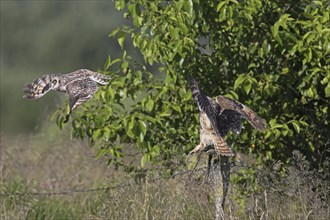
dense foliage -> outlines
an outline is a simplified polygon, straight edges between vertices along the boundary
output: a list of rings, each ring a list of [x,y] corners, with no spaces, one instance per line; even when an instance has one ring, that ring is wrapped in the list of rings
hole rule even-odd
[[[248,105],[268,121],[268,130],[264,133],[256,132],[248,124],[239,137],[229,137],[228,141],[236,151],[247,153],[252,152],[260,163],[278,160],[289,163],[293,150],[300,150],[315,167],[328,157],[330,131],[329,124],[330,71],[330,38],[329,15],[330,7],[327,1],[233,0],[214,1],[210,0],[171,1],[117,0],[116,8],[123,11],[126,18],[132,20],[133,26],[118,27],[109,35],[117,38],[123,52],[122,57],[115,59],[108,58],[104,67],[104,73],[113,76],[110,86],[97,93],[96,98],[74,114],[72,122],[72,132],[74,137],[89,138],[91,144],[97,147],[99,156],[109,156],[111,162],[130,168],[130,164],[124,164],[122,159],[126,155],[128,144],[141,155],[141,165],[150,162],[169,166],[180,163],[188,151],[198,143],[199,135],[198,110],[193,100],[185,79],[190,74],[198,80],[203,91],[210,96],[224,94]],[[124,50],[130,39],[143,57],[143,61],[136,60]],[[63,127],[63,110],[56,115],[59,126]]]

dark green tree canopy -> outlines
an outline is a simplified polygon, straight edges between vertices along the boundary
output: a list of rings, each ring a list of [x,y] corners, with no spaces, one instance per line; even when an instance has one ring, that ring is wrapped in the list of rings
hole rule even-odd
[[[123,52],[122,57],[114,59],[107,58],[104,68],[104,73],[114,76],[109,86],[98,92],[95,99],[87,104],[73,115],[72,126],[73,137],[88,138],[93,146],[97,147],[99,156],[108,156],[111,161],[130,169],[130,164],[124,164],[122,159],[132,151],[137,152],[141,159],[141,165],[150,162],[171,167],[181,164],[187,152],[198,143],[199,135],[198,108],[193,101],[185,79],[187,75],[193,76],[198,80],[203,91],[210,96],[222,94],[240,101],[249,106],[268,121],[268,130],[264,133],[259,133],[248,126],[239,137],[233,135],[227,139],[230,144],[235,140],[234,150],[245,153],[252,152],[259,162],[269,162],[278,159],[288,164],[293,150],[300,150],[315,166],[329,157],[329,139],[330,135],[329,120],[330,76],[330,38],[329,15],[330,7],[328,1],[232,0],[215,1],[209,0],[167,1],[117,0],[116,5],[117,9],[123,11],[124,16],[132,21],[132,26],[117,27],[109,36],[117,38]],[[130,40],[142,55],[143,61],[135,60],[125,49]],[[58,125],[63,126],[63,110],[56,114]]]

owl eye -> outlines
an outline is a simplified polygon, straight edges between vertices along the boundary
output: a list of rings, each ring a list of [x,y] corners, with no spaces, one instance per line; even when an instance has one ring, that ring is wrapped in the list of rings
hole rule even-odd
[[[55,79],[51,82],[54,84],[58,83],[57,82],[57,80]]]

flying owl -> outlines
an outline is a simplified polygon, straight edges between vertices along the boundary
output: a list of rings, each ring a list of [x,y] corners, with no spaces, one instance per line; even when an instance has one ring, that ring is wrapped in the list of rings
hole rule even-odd
[[[69,119],[70,115],[73,110],[93,97],[93,95],[98,89],[98,84],[105,85],[109,83],[110,77],[87,69],[80,69],[73,72],[65,74],[58,73],[45,75],[40,78],[36,79],[30,83],[26,84],[23,90],[25,94],[22,98],[36,99],[41,97],[51,90],[68,93],[69,98],[69,111],[64,122],[66,123]]]
[[[196,101],[198,105],[200,113],[200,123],[201,127],[200,132],[200,143],[189,153],[188,158],[193,154],[209,150],[212,145],[217,155],[228,156],[236,156],[224,139],[229,131],[239,134],[242,128],[242,118],[246,119],[253,127],[261,131],[266,130],[266,122],[253,111],[249,108],[241,103],[221,95],[216,97],[215,101],[201,92],[195,79],[189,77],[189,81],[193,97]]]

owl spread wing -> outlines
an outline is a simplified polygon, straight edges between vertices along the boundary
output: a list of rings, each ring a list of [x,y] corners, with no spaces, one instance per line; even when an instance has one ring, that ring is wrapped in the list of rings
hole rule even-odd
[[[50,82],[51,80],[51,75],[49,74],[50,75],[45,75],[40,78],[36,79],[33,81],[25,85],[24,89],[23,90],[24,94],[23,98],[36,99],[41,97],[51,90]]]
[[[69,84],[75,81],[84,80],[88,79],[93,81],[99,84],[104,85],[108,84],[111,77],[103,74],[86,69],[80,69],[73,72],[65,74],[58,73],[45,75],[40,78],[36,79],[30,83],[26,84],[23,90],[24,94],[23,98],[37,99],[41,97],[51,90],[54,90],[62,92],[67,92],[66,87]],[[54,84],[51,83],[54,82]]]
[[[69,115],[68,113],[64,122],[68,122],[70,115],[73,110],[93,97],[94,93],[98,90],[98,87],[96,82],[90,79],[84,79],[82,80],[77,80],[70,83],[66,86],[66,90],[68,95],[69,95],[69,106],[70,110],[69,111]]]
[[[216,102],[220,107],[220,112],[219,114],[220,120],[228,121],[231,130],[232,129],[235,133],[236,129],[240,131],[239,126],[240,122],[238,119],[240,116],[247,120],[253,127],[263,132],[266,128],[266,122],[260,117],[252,110],[250,108],[239,102],[226,97],[221,95],[216,97]]]
[[[242,122],[242,116],[238,113],[235,111],[231,110],[227,110],[222,113],[222,114],[217,116],[218,123],[220,126],[220,130],[222,137],[225,137],[228,133],[230,131],[234,132],[232,133],[240,134],[243,127]]]
[[[206,96],[201,92],[195,79],[191,77],[187,80],[189,80],[190,86],[192,93],[193,97],[196,101],[198,105],[200,112],[204,112],[211,123],[211,125],[215,133],[220,137],[222,136],[220,131],[219,128],[218,121],[217,117],[216,110],[214,107],[214,104],[211,104],[211,102],[210,98]]]
[[[108,84],[111,77],[103,74],[86,69],[80,69],[73,72],[65,74],[63,74],[64,76],[62,80],[63,80],[63,84],[67,84],[69,83],[77,80],[88,79],[92,80],[99,84],[103,85],[107,85]]]

